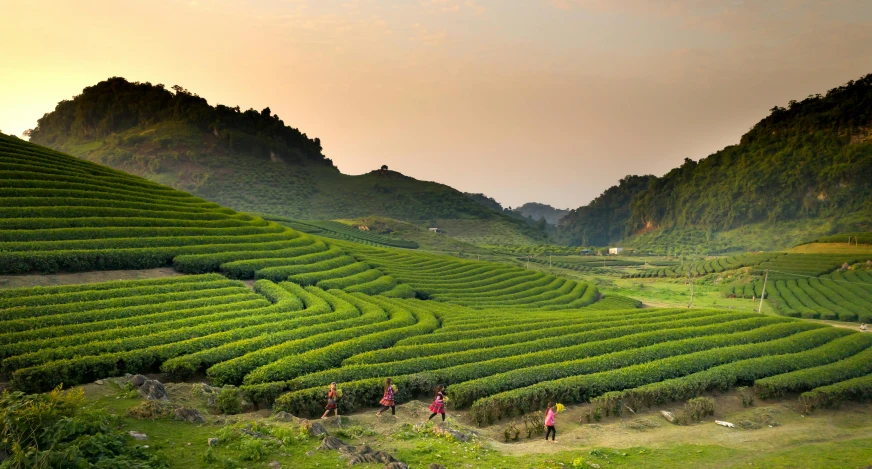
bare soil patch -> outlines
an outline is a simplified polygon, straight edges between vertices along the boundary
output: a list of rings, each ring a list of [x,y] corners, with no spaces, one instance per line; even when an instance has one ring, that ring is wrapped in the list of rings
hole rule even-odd
[[[156,278],[180,276],[184,275],[170,268],[162,268],[139,270],[126,270],[96,271],[69,273],[13,275],[0,275],[0,289],[29,287],[92,283],[104,282],[118,280],[138,280]]]

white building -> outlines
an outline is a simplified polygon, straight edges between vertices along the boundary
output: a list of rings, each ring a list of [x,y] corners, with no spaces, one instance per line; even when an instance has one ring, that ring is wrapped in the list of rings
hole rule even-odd
[[[612,248],[609,248],[609,254],[611,255],[615,255],[619,254],[624,251],[624,248],[616,247]]]

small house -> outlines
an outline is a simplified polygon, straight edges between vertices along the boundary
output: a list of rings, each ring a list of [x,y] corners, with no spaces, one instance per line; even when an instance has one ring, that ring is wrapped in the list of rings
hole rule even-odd
[[[613,248],[609,248],[609,254],[612,255],[617,255],[624,251],[624,248],[619,247],[615,247]]]

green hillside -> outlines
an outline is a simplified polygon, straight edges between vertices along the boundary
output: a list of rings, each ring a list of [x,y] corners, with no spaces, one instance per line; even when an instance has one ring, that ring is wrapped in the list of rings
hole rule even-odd
[[[60,102],[54,111],[45,115],[30,133],[30,141],[162,183],[236,210],[306,220],[325,220],[375,215],[426,224],[443,219],[489,220],[498,222],[516,243],[534,243],[545,235],[517,219],[489,210],[447,185],[418,180],[387,169],[374,168],[372,172],[357,176],[344,175],[322,154],[320,141],[288,126],[269,109],[241,111],[239,107],[210,106],[205,99],[179,87],[174,87],[172,92],[159,85],[132,83],[116,77],[87,88],[72,100]]]
[[[696,246],[701,251],[752,248],[753,237],[737,234],[743,227],[756,224],[777,232],[793,223],[805,223],[804,236],[808,239],[842,231],[863,231],[872,226],[872,141],[869,130],[872,126],[872,74],[819,95],[813,95],[801,101],[791,101],[786,108],[777,106],[735,144],[698,161],[689,160],[661,177],[629,176],[587,206],[576,209],[560,221],[560,237],[568,243],[581,245],[611,243],[624,239],[626,244],[653,247],[644,237],[662,232],[664,239],[657,251],[667,246]],[[703,233],[702,241],[685,239],[688,229]],[[734,233],[726,243],[713,240],[721,232]],[[831,233],[821,233],[815,228],[828,224]],[[796,242],[775,247],[783,248]]]
[[[453,421],[482,426],[539,412],[548,400],[578,406],[574,419],[589,422],[695,397],[741,385],[760,398],[796,394],[806,410],[869,398],[872,335],[786,316],[807,316],[780,309],[781,316],[722,309],[642,308],[638,300],[602,292],[591,283],[557,276],[505,263],[470,260],[384,245],[397,240],[377,232],[371,239],[333,222],[296,223],[338,234],[330,239],[232,210],[159,184],[0,134],[0,274],[109,269],[136,269],[171,266],[186,276],[0,290],[0,378],[11,390],[35,393],[95,382],[103,412],[161,410],[161,402],[141,400],[126,378],[108,379],[128,373],[158,375],[178,406],[186,388],[205,402],[208,391],[220,404],[202,407],[208,425],[174,422],[162,414],[127,414],[124,431],[149,423],[149,451],[171,454],[169,427],[188,435],[196,430],[199,446],[217,434],[220,448],[188,464],[192,467],[217,467],[215,453],[274,454],[288,460],[287,447],[315,450],[303,426],[269,440],[262,424],[234,427],[225,414],[258,410],[235,419],[282,411],[314,419],[324,411],[325,385],[341,382],[340,412],[344,415],[376,405],[387,377],[394,378],[396,403],[418,407],[417,398],[445,384]],[[698,272],[762,271],[836,277],[843,254],[788,254],[731,258],[694,265]],[[563,269],[613,275],[619,269],[640,267],[634,258],[589,257],[568,249],[560,259]],[[869,296],[857,289],[830,288],[844,299]],[[809,280],[821,307],[830,293]],[[3,394],[3,403],[29,399],[19,394]],[[773,275],[772,302],[784,277]],[[233,432],[255,437],[235,446]],[[242,398],[235,411],[221,403]],[[415,438],[411,424],[400,433]],[[125,434],[120,434],[116,448],[125,447]],[[681,266],[665,265],[676,276]]]

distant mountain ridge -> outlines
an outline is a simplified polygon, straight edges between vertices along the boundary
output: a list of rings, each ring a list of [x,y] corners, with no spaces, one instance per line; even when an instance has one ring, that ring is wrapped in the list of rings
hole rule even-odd
[[[647,176],[627,176],[588,205],[573,210],[561,220],[558,229],[558,238],[566,243],[581,245],[600,245],[647,236],[651,233],[677,231],[690,228],[708,233],[704,237],[754,224],[774,224],[817,219],[832,225],[832,230],[869,230],[872,223],[872,74],[832,90],[825,95],[813,95],[801,101],[791,101],[786,108],[776,106],[736,144],[697,161],[685,159],[685,163],[661,177]]]
[[[380,216],[435,226],[441,225],[438,220],[495,220],[503,230],[532,243],[544,236],[532,227],[501,212],[490,210],[449,186],[415,179],[384,167],[363,175],[353,176],[342,174],[323,153],[320,140],[287,125],[269,109],[243,111],[237,106],[211,105],[203,98],[176,85],[170,91],[162,85],[133,82],[115,76],[83,90],[82,94],[59,103],[55,110],[39,119],[37,127],[28,133],[32,142],[94,161],[171,186],[240,211],[263,213],[298,219],[318,220]]]
[[[569,213],[569,210],[557,209],[549,205],[535,202],[529,202],[515,208],[505,207],[493,198],[481,193],[465,193],[468,197],[482,205],[495,211],[526,221],[532,225],[535,225],[544,218],[548,225],[556,226],[559,219]]]
[[[556,226],[561,218],[569,213],[569,210],[563,209],[558,209],[550,205],[534,202],[529,202],[513,209],[524,216],[533,218],[535,220],[545,219],[548,224]]]

